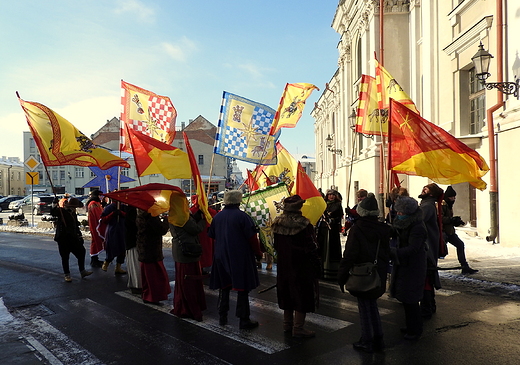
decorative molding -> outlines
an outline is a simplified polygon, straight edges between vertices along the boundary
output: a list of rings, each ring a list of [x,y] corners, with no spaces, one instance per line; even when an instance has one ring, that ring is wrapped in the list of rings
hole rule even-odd
[[[443,51],[450,55],[454,54],[455,52],[459,53],[472,46],[480,40],[482,31],[487,30],[492,26],[493,16],[489,15],[482,18],[482,19],[465,31],[460,33],[452,42],[443,49]]]

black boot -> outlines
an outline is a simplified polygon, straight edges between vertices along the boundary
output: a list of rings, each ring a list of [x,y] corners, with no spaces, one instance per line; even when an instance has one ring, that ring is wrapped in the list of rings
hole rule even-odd
[[[93,256],[91,258],[90,266],[93,267],[102,267],[103,263],[104,262],[99,261],[99,259],[97,255]]]
[[[462,270],[461,273],[463,274],[467,274],[469,275],[477,273],[480,270],[476,270],[469,267],[469,264],[465,264],[467,265],[462,266]]]
[[[365,352],[369,353],[373,353],[374,351],[374,349],[372,341],[364,341],[361,339],[357,342],[353,343],[353,345],[354,349]]]

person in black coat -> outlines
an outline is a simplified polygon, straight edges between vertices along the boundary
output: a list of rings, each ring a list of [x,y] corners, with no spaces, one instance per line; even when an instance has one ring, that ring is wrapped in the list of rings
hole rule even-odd
[[[393,263],[390,288],[390,295],[403,303],[407,327],[402,330],[405,334],[404,338],[408,340],[416,340],[421,336],[423,328],[423,319],[419,302],[423,299],[424,287],[427,269],[427,231],[423,221],[422,212],[416,200],[410,197],[401,196],[396,199],[395,206],[397,213],[393,226],[398,237],[398,245],[390,250]]]
[[[317,240],[313,226],[307,218],[302,215],[301,209],[305,201],[298,195],[294,195],[283,200],[283,213],[276,217],[272,225],[272,230],[274,234],[274,247],[277,253],[277,295],[279,307],[284,310],[284,317],[283,328],[285,333],[292,333],[292,337],[300,337],[307,338],[315,336],[315,332],[304,328],[306,313],[315,311],[317,295],[318,279],[320,275],[321,265],[317,252]]]
[[[367,197],[360,202],[356,209],[359,217],[354,225],[350,228],[338,274],[338,283],[342,292],[349,276],[349,271],[354,265],[369,262],[373,262],[377,259],[377,269],[381,282],[381,286],[375,290],[367,292],[351,292],[357,299],[361,325],[361,339],[353,344],[355,349],[367,352],[380,351],[384,349],[383,334],[377,301],[386,291],[387,267],[389,259],[389,243],[391,232],[391,227],[378,221],[379,211],[377,201],[373,193],[369,193]]]
[[[343,210],[340,195],[337,190],[329,189],[326,194],[327,204],[326,209],[317,224],[318,230],[319,255],[323,263],[323,279],[334,280],[337,276],[338,269],[341,258],[341,243],[340,239],[341,223],[343,215]]]
[[[56,230],[54,238],[58,245],[60,255],[64,274],[64,281],[69,282],[73,281],[70,275],[69,260],[70,252],[77,258],[78,266],[82,279],[92,274],[92,272],[85,269],[85,258],[86,252],[76,213],[76,209],[84,205],[76,198],[71,198],[63,202],[63,207],[59,207],[57,197],[54,201],[50,212],[52,216],[56,217]]]

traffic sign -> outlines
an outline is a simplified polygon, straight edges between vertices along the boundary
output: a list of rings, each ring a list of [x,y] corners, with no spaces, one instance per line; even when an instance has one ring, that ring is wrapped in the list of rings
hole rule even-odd
[[[35,185],[39,184],[39,173],[37,172],[26,172],[26,185]]]
[[[38,160],[31,155],[31,156],[28,157],[24,164],[30,171],[32,171],[40,165],[40,161],[39,163]]]

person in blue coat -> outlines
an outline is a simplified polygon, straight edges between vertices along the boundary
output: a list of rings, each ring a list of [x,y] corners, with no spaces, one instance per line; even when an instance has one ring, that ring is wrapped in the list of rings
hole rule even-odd
[[[262,255],[258,238],[258,230],[250,216],[239,209],[242,198],[242,192],[238,190],[225,191],[224,198],[224,209],[214,217],[208,231],[208,236],[215,239],[214,248],[214,257],[210,280],[210,289],[219,289],[218,309],[220,318],[219,325],[226,325],[228,321],[227,315],[229,310],[229,298],[231,290],[237,291],[237,300],[236,315],[240,320],[240,329],[250,329],[258,326],[258,322],[250,320],[250,313],[248,293],[259,285],[259,281],[256,262]]]

